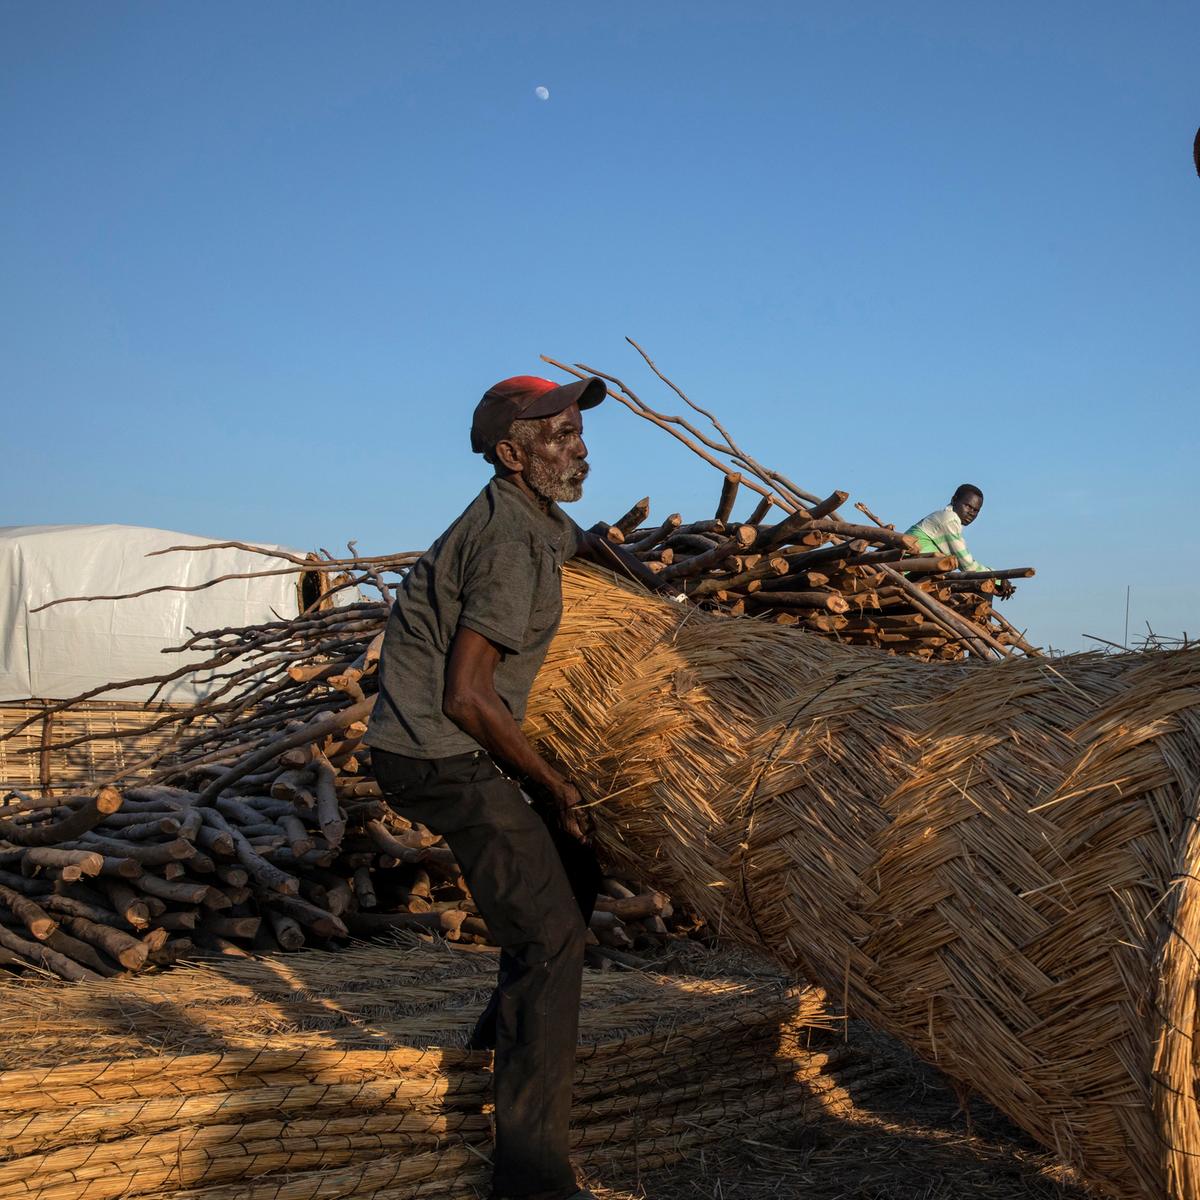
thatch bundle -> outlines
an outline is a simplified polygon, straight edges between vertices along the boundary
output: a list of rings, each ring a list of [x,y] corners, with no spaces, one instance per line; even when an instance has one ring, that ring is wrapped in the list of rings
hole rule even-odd
[[[495,956],[412,946],[358,948],[336,956],[321,951],[261,960],[224,960],[159,975],[71,985],[11,981],[0,986],[0,1196],[10,1200],[109,1200],[118,1196],[193,1197],[197,1200],[306,1200],[339,1197],[475,1196],[486,1183],[490,1145],[490,1054],[461,1049],[494,978]],[[724,961],[715,977],[666,977],[637,973],[586,976],[573,1119],[576,1159],[591,1174],[654,1168],[731,1133],[756,1136],[796,1117],[806,1101],[836,1109],[847,1102],[843,1086],[870,1079],[876,1069],[830,1031],[820,993]]]
[[[1200,927],[1200,652],[1014,660],[999,665],[923,664],[838,645],[774,625],[716,619],[568,571],[564,625],[535,690],[529,726],[589,787],[599,806],[603,847],[700,910],[721,934],[773,953],[999,1106],[1038,1139],[1122,1196],[1182,1199],[1200,1195],[1200,1131],[1194,1055]]]

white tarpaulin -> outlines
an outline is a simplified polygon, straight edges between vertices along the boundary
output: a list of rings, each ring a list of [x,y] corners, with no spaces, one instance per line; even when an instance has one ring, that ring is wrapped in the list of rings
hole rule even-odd
[[[68,698],[107,683],[159,675],[185,663],[185,656],[162,653],[188,640],[191,632],[243,626],[297,615],[299,571],[257,579],[230,579],[196,592],[159,592],[131,599],[65,603],[39,612],[30,611],[52,600],[70,596],[119,595],[161,585],[193,585],[224,575],[287,567],[287,562],[236,549],[179,552],[146,558],[148,552],[178,545],[201,545],[213,539],[148,528],[118,525],[0,526],[0,701]],[[206,690],[193,679],[169,684],[155,699],[171,703],[191,703]],[[153,688],[145,686],[104,694],[100,699],[149,699]]]

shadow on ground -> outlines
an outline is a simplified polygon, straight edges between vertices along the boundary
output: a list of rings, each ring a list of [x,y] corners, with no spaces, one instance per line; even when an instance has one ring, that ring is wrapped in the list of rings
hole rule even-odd
[[[798,1112],[795,1124],[758,1140],[748,1137],[726,1141],[669,1168],[621,1177],[605,1174],[605,1187],[654,1200],[711,1197],[715,1200],[763,1200],[793,1197],[797,1200],[1094,1200],[1096,1195],[1012,1123],[977,1097],[971,1103],[970,1130],[955,1093],[942,1076],[920,1063],[894,1040],[855,1022],[849,1040],[865,1049],[875,1067],[886,1064],[887,1071],[867,1077],[865,1090],[846,1080],[853,1107],[844,1113],[818,1109]]]

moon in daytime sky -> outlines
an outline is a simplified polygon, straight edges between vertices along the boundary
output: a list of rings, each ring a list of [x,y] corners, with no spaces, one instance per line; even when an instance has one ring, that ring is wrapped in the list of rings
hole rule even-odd
[[[544,86],[539,85],[534,89],[534,93],[537,98],[542,101],[545,101],[549,99],[549,89]]]

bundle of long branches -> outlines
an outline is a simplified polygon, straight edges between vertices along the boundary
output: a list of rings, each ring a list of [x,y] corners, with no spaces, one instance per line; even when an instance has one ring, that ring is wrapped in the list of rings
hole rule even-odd
[[[1039,653],[991,604],[1000,581],[1034,576],[1031,566],[984,572],[960,572],[954,558],[921,554],[916,540],[882,521],[861,501],[854,505],[867,524],[837,515],[850,494],[840,490],[822,498],[751,456],[713,412],[696,404],[631,337],[628,341],[659,380],[712,428],[707,432],[688,419],[656,410],[618,377],[582,363],[570,365],[543,354],[543,361],[577,378],[596,376],[610,384],[608,396],[676,439],[725,476],[713,518],[685,522],[677,512],[659,524],[643,525],[649,514],[649,498],[640,501],[614,523],[597,529],[641,558],[689,598],[720,611],[758,616],[852,644],[870,646],[924,660],[961,658],[965,653],[986,661],[1007,658],[1014,652]],[[742,523],[732,520],[740,489],[754,496],[754,509]]]
[[[0,810],[0,965],[43,968],[71,980],[171,962],[199,951],[266,952],[403,929],[420,929],[457,941],[485,943],[491,940],[451,851],[440,838],[403,820],[384,803],[362,740],[373,699],[382,630],[390,597],[384,571],[400,571],[405,561],[339,560],[348,587],[376,583],[382,598],[312,611],[290,621],[197,634],[179,649],[193,656],[185,670],[217,681],[212,694],[188,709],[148,713],[144,725],[123,731],[132,739],[156,730],[160,746],[94,795],[40,796],[12,792]],[[666,894],[628,880],[606,878],[591,921],[592,942],[617,954],[690,933],[696,920],[674,910]]]
[[[68,988],[46,983],[0,985],[0,1198],[116,1200],[120,1196],[194,1197],[198,1200],[279,1200],[324,1197],[474,1196],[486,1183],[490,1145],[491,1054],[462,1048],[475,1014],[494,977],[495,957],[415,945],[252,960],[222,960],[157,976],[125,978]],[[796,987],[778,972],[738,970],[738,963],[716,957],[699,977],[588,973],[583,992],[572,1120],[575,1162],[592,1177],[664,1164],[723,1137],[757,1136],[801,1117],[805,1105],[853,1112],[846,1088],[870,1090],[886,1070],[842,1043],[819,990]]]

